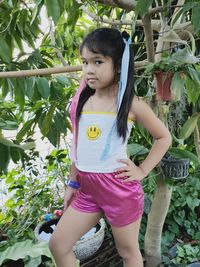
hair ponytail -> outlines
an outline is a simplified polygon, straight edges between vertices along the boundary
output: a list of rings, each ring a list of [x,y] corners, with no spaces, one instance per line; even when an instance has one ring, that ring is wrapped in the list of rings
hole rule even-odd
[[[132,45],[129,45],[129,53],[130,53],[127,79],[126,87],[122,101],[120,108],[117,115],[117,131],[119,135],[123,137],[123,140],[125,140],[127,132],[128,127],[126,122],[128,121],[128,117],[131,106],[135,91],[134,90],[134,58],[133,49]],[[130,38],[129,34],[125,31],[123,32],[122,33],[122,37],[127,40]]]

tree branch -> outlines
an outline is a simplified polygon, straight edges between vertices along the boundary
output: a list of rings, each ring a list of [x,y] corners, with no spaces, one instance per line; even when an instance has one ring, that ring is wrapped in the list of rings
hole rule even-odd
[[[85,6],[81,6],[80,9],[84,10],[82,11],[84,12],[96,21],[98,22],[102,22],[113,25],[132,25],[132,20],[122,20],[108,19],[101,17],[100,17],[89,11],[88,10]]]
[[[132,25],[132,20],[122,20],[108,19],[101,17],[100,17],[89,11],[88,10],[85,6],[81,6],[80,8],[89,16],[93,19],[98,22],[101,22],[113,25]],[[151,20],[152,24],[152,28],[157,32],[161,31],[160,30],[160,20]],[[143,23],[142,20],[137,20],[136,22],[136,26],[141,27],[143,27]],[[77,0],[78,4],[80,2]]]
[[[142,20],[144,28],[145,37],[146,43],[147,54],[147,58],[149,62],[154,62],[154,58],[155,54],[154,50],[154,46],[153,33],[151,25],[151,19],[150,15],[145,15],[143,19]]]

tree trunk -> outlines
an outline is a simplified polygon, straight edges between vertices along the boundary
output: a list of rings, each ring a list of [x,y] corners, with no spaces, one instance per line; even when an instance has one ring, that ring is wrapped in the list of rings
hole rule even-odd
[[[146,267],[154,267],[158,266],[161,262],[161,239],[163,226],[168,210],[170,203],[171,196],[172,190],[172,186],[171,188],[167,185],[166,184],[162,176],[160,176],[157,180],[157,186],[155,192],[154,198],[152,204],[151,210],[148,216],[148,222],[145,237],[145,245],[144,243],[145,251],[145,258],[147,263]]]

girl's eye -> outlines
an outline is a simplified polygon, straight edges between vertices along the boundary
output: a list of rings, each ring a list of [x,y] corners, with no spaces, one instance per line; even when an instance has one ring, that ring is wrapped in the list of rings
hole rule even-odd
[[[85,61],[82,61],[83,66],[84,65],[85,65],[89,64]]]
[[[104,63],[103,62],[99,60],[96,60],[95,63],[97,65]]]

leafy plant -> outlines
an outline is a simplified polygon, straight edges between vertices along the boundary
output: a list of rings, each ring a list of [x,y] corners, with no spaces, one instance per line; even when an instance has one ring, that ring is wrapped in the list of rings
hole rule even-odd
[[[200,239],[200,231],[199,206],[200,208],[199,191],[200,189],[198,172],[190,169],[191,174],[193,171],[194,173],[189,175],[186,180],[182,182],[174,183],[173,191],[172,196],[171,202],[165,223],[164,228],[164,232],[162,241],[163,245],[163,252],[168,253],[169,248],[174,243],[176,239],[182,240],[182,243],[186,243],[191,241],[196,242]]]
[[[42,255],[46,256],[49,258],[53,259],[48,247],[48,245],[46,242],[34,243],[30,240],[25,240],[27,241],[17,242],[12,246],[8,247],[5,251],[1,251],[0,258],[0,265],[4,267],[3,263],[5,263],[10,260],[17,261],[15,260],[23,259],[23,260],[25,264],[24,266],[35,266],[35,267],[40,265],[42,261]]]
[[[190,244],[186,244],[182,245],[178,245],[177,247],[176,254],[177,254],[175,258],[173,259],[172,260],[173,263],[178,264],[184,267],[185,266],[191,263],[192,263],[196,262],[200,260],[200,246],[198,245],[194,246]]]

